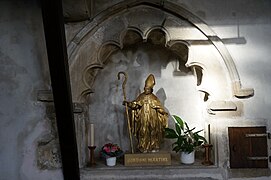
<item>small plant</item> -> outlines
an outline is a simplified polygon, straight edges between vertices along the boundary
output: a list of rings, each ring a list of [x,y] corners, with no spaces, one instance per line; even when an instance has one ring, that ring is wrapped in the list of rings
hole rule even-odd
[[[180,151],[190,153],[200,146],[205,142],[206,143],[207,142],[205,138],[204,137],[199,135],[199,133],[203,130],[201,130],[194,132],[195,128],[190,129],[186,122],[182,120],[179,116],[175,115],[171,116],[174,118],[175,124],[175,130],[170,128],[165,128],[165,138],[174,139],[177,141],[172,144],[173,149],[176,153]]]
[[[114,157],[119,157],[123,155],[124,153],[121,149],[117,144],[109,143],[106,144],[102,147],[100,152],[101,156],[105,158]]]

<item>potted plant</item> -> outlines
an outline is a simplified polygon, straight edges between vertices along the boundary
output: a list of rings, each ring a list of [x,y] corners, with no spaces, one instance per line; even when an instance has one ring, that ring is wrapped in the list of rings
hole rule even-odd
[[[100,155],[104,158],[106,159],[106,164],[109,166],[115,166],[116,164],[116,159],[124,154],[124,153],[121,149],[117,144],[109,143],[106,144],[101,148]]]
[[[165,138],[173,139],[177,139],[176,140],[172,145],[173,149],[176,153],[180,152],[180,158],[182,163],[186,164],[190,164],[194,163],[195,159],[195,155],[194,152],[205,142],[207,142],[205,138],[204,137],[199,135],[199,133],[203,130],[201,130],[194,132],[195,128],[190,129],[187,123],[180,118],[179,116],[175,115],[172,116],[175,122],[175,130],[170,128],[165,128]]]

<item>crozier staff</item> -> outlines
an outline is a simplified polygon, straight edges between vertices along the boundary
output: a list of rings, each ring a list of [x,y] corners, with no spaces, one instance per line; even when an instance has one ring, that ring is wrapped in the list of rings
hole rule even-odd
[[[128,128],[130,143],[131,148],[131,152],[134,153],[133,142],[132,134],[131,129],[131,125],[128,111],[128,107],[126,103],[125,105],[126,115]],[[124,76],[124,80],[122,86],[123,94],[125,103],[126,101],[126,94],[125,87],[127,80],[127,74],[124,72],[119,72],[118,75],[118,80],[120,80],[120,75],[123,74]]]

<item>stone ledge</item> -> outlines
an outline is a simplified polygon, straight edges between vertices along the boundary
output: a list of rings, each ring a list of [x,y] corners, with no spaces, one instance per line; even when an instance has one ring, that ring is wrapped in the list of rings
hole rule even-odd
[[[222,180],[236,179],[265,180],[271,179],[270,169],[229,169],[225,170],[225,169],[214,166],[202,166],[200,167],[196,165],[176,165],[174,166],[140,167],[123,167],[125,166],[107,167],[105,166],[101,168],[88,168],[84,168],[80,170],[81,180],[110,180],[127,180],[125,179],[134,180],[139,180],[137,179],[146,180],[154,180],[152,179],[166,180],[170,179],[177,180]]]
[[[109,167],[100,169],[92,168],[87,168],[81,169],[81,180],[85,180],[89,179],[93,180],[104,179],[102,180],[110,179],[115,180],[113,179],[120,180],[129,179],[133,180],[136,179],[149,180],[158,179],[162,179],[169,180],[167,179],[190,180],[220,180],[225,179],[223,171],[219,168],[213,167],[193,168],[193,166],[188,167],[172,166],[164,166],[162,167],[135,167],[131,168],[123,167],[122,168],[116,167]]]
[[[192,165],[185,165],[178,163],[180,162],[173,161],[172,165],[166,166],[155,166],[133,167],[127,167],[120,163],[113,167],[106,166],[104,162],[98,161],[96,166],[92,167],[87,167],[80,169],[81,180],[119,180],[127,180],[125,179],[134,180],[152,180],[156,179],[163,180],[218,180],[227,180],[244,179],[257,180],[261,179],[266,180],[271,179],[271,171],[269,168],[261,169],[231,169],[219,167],[215,165],[209,166],[205,166],[200,163],[202,162],[198,160]]]
[[[225,179],[225,171],[215,165],[210,166],[206,166],[202,165],[200,160],[198,160],[192,165],[185,165],[181,164],[177,161],[173,160],[172,165],[164,166],[150,166],[138,167],[140,166],[133,167],[129,167],[125,166],[121,163],[118,163],[115,167],[110,167],[106,166],[104,162],[98,161],[96,166],[92,167],[87,167],[80,170],[81,174],[81,180],[87,180],[89,179],[94,180],[98,180],[102,179],[105,180],[110,179],[115,180],[113,179],[120,180],[129,179],[133,180],[138,179],[146,180],[161,179],[174,179],[183,180],[181,179],[188,180],[220,180]]]

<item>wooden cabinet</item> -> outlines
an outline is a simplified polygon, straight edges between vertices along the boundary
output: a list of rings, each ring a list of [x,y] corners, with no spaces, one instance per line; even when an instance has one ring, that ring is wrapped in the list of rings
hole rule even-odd
[[[268,168],[268,161],[267,144],[267,140],[266,127],[229,127],[228,130],[229,135],[230,157],[230,167],[233,168]]]

